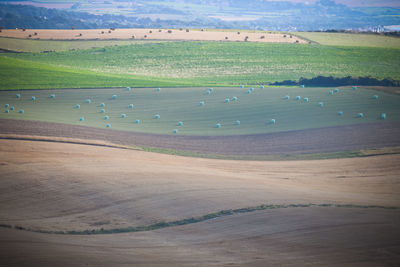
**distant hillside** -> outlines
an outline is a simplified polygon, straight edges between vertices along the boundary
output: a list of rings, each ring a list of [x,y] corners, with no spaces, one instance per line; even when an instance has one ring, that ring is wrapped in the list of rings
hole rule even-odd
[[[162,27],[167,28],[178,27],[249,29],[292,31],[308,31],[338,29],[347,29],[381,31],[385,26],[400,25],[400,8],[388,7],[351,7],[328,0],[321,0],[311,4],[282,1],[246,0],[170,0],[163,1],[147,0],[132,1],[128,0],[87,1],[75,0],[66,4],[64,2],[47,0],[46,2],[40,2],[19,1],[14,3],[26,3],[28,5],[0,4],[0,26],[7,28],[16,28],[16,27],[65,29],[73,27],[77,28],[142,27]],[[36,7],[31,5],[44,6],[50,8]]]

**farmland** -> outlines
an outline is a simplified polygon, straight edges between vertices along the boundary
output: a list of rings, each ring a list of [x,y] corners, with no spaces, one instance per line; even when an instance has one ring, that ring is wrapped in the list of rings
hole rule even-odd
[[[296,32],[295,34],[300,37],[304,38],[322,45],[337,46],[367,47],[393,48],[400,49],[400,38],[394,37],[382,36],[374,34],[362,34],[340,33],[334,33],[312,32]]]
[[[398,260],[399,209],[399,200],[398,189],[399,155],[362,158],[307,161],[263,162],[244,162],[188,158],[137,151],[48,142],[0,140],[2,184],[0,190],[1,216],[0,242],[7,245],[0,251],[0,261],[6,265],[21,265],[28,261],[30,265],[51,266],[57,265],[68,266],[75,265],[76,261],[97,265],[120,266],[127,265],[154,265],[160,262],[165,266],[205,264],[210,265],[263,265],[267,263],[294,265],[314,264],[327,266],[371,262],[394,265]],[[214,217],[206,221],[149,231],[101,235],[77,235],[30,232],[22,229],[53,231],[78,231],[108,229],[123,229],[127,227],[148,225],[217,213],[222,210],[241,209],[257,206],[264,203],[273,205],[270,209]],[[286,209],[273,204],[286,204]]]
[[[24,53],[0,53],[0,213],[0,265],[74,266],[78,263],[96,266],[310,266],[396,265],[399,261],[400,211],[399,177],[400,167],[400,87],[357,86],[327,87],[289,86],[275,87],[261,84],[305,77],[328,76],[341,77],[348,76],[400,80],[400,50],[396,43],[385,44],[379,40],[370,46],[359,46],[360,39],[349,41],[343,36],[337,43],[319,34],[312,44],[213,41],[117,40],[62,40],[52,41],[0,38],[0,48]]]
[[[259,43],[213,42],[159,42],[143,43],[139,42],[132,45],[50,53],[28,53],[14,54],[8,53],[0,58],[5,66],[17,64],[12,58],[22,60],[20,64],[26,64],[26,72],[22,73],[15,69],[3,67],[8,74],[2,73],[3,77],[13,77],[14,81],[8,84],[8,79],[1,79],[0,85],[2,89],[64,88],[79,87],[85,87],[85,80],[94,79],[87,72],[98,75],[98,81],[94,82],[92,87],[133,86],[137,87],[146,86],[142,83],[135,83],[135,79],[143,79],[161,84],[152,86],[165,86],[172,81],[178,86],[185,85],[212,86],[266,83],[285,80],[297,80],[302,77],[311,78],[319,75],[326,76],[343,77],[348,75],[358,77],[370,76],[378,79],[391,78],[396,80],[400,79],[399,67],[400,57],[399,50],[394,48],[344,47],[313,45]],[[34,66],[39,63],[38,68],[42,67],[52,68],[56,66],[55,70],[63,71],[67,77],[52,81]],[[131,78],[133,83],[128,83]],[[77,85],[82,82],[81,86]]]
[[[47,40],[34,40],[15,38],[0,37],[0,48],[6,50],[17,52],[28,52],[32,53],[39,52],[56,52],[72,50],[85,49],[98,48],[110,46],[118,46],[129,45],[133,43],[139,43],[142,41],[136,40],[72,40],[55,40],[50,42]],[[142,42],[150,43],[151,41],[147,40]]]
[[[34,90],[27,92],[19,92],[22,98],[16,98],[17,91],[1,91],[0,95],[2,110],[0,118],[35,120],[105,128],[107,123],[111,125],[112,129],[146,133],[165,134],[172,134],[173,129],[179,129],[179,134],[204,136],[258,134],[364,123],[379,122],[382,112],[387,114],[386,121],[400,121],[400,96],[363,88],[356,90],[348,87],[340,88],[338,93],[328,94],[334,88],[268,88],[262,89],[257,87],[249,94],[249,88],[216,88],[208,95],[208,88],[192,88],[162,88],[160,92],[153,88],[135,88],[129,92],[125,88],[107,89],[92,89]],[[16,109],[8,113],[4,112],[12,106]],[[270,124],[270,119],[276,119],[276,124]],[[358,113],[364,113],[364,118],[357,117]],[[17,113],[20,109],[24,109],[24,114]],[[323,107],[317,106],[321,102],[325,103]],[[216,128],[217,123],[221,124],[222,128]],[[159,119],[153,118],[156,114],[160,115]],[[50,94],[55,94],[55,98],[50,98]],[[179,121],[183,122],[182,126],[177,125]],[[374,94],[380,98],[374,100]],[[300,96],[301,100],[296,100],[296,96]],[[76,104],[80,104],[80,108],[75,108]],[[126,114],[126,118],[121,118],[122,114]],[[85,103],[90,98],[91,104]],[[344,115],[337,115],[340,110]],[[200,106],[200,102],[204,102],[204,106]],[[240,121],[240,125],[236,125],[236,121]],[[82,116],[85,121],[79,121]],[[11,106],[5,108],[6,103]],[[285,100],[286,95],[291,97]],[[103,118],[108,115],[107,121]],[[35,95],[35,100],[30,99]],[[116,99],[111,98],[115,95]],[[102,102],[105,106],[101,107]]]

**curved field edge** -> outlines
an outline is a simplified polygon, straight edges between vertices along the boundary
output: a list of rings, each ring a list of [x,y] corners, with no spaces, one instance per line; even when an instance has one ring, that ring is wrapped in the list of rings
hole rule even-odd
[[[400,141],[397,134],[400,130],[400,123],[371,123],[349,126],[333,127],[257,135],[204,137],[200,136],[177,136],[136,133],[124,131],[103,129],[91,127],[34,121],[26,121],[7,119],[0,119],[0,129],[3,136],[21,136],[26,139],[36,135],[45,140],[50,139],[70,138],[83,140],[90,143],[93,139],[97,142],[106,143],[126,148],[141,149],[145,151],[184,156],[220,159],[264,160],[313,159],[351,157],[361,157],[384,154],[397,154],[400,146]],[[357,139],[347,137],[350,136],[358,136]]]
[[[35,136],[16,134],[0,134],[0,139],[9,140],[34,141],[41,142],[48,142],[94,146],[105,147],[119,149],[137,150],[141,151],[186,157],[201,158],[224,160],[235,160],[258,161],[272,161],[295,160],[316,160],[329,159],[370,157],[375,156],[400,154],[400,147],[390,147],[378,149],[369,149],[359,150],[328,153],[298,154],[272,155],[250,156],[252,155],[224,155],[212,154],[198,153],[180,150],[167,149],[152,147],[142,147],[112,143],[99,140],[87,140],[74,138],[39,136]]]
[[[392,206],[366,205],[342,204],[334,204],[328,203],[318,204],[310,203],[308,204],[287,204],[283,205],[279,204],[264,204],[257,206],[235,209],[228,209],[206,214],[201,216],[172,221],[161,221],[150,225],[134,226],[120,228],[106,229],[101,228],[84,230],[82,231],[71,230],[63,231],[51,231],[38,229],[28,228],[18,225],[0,224],[0,227],[5,228],[12,228],[18,230],[48,234],[73,235],[85,235],[108,234],[140,232],[157,230],[165,228],[197,223],[222,217],[235,215],[238,214],[249,213],[259,211],[276,209],[291,208],[321,207],[330,208],[351,208],[366,209],[371,208],[376,209],[399,210],[400,207]]]

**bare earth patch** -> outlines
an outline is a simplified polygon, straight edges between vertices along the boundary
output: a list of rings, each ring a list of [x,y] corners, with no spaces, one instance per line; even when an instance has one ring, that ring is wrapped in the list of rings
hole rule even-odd
[[[232,31],[211,31],[189,30],[187,33],[186,29],[178,30],[180,29],[117,29],[113,30],[109,29],[61,30],[45,29],[26,29],[24,32],[22,29],[2,30],[0,37],[7,37],[33,39],[56,40],[93,40],[100,39],[104,40],[117,39],[161,40],[210,41],[243,41],[254,42],[277,43],[308,43],[308,42],[294,35],[279,33],[273,33],[251,32],[241,31],[240,33]]]

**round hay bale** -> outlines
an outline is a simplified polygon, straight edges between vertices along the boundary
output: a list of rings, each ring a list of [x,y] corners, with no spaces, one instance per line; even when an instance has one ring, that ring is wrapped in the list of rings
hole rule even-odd
[[[219,123],[217,123],[216,126],[216,128],[221,128],[221,124]]]
[[[114,100],[118,99],[117,98],[117,95],[113,95],[112,98]]]
[[[129,106],[129,109],[133,109],[134,107],[134,105],[133,104],[129,104],[128,108]]]
[[[105,113],[105,109],[102,109],[101,108],[100,113]]]
[[[22,96],[19,94],[20,93],[16,94],[16,98],[18,98],[18,99]]]
[[[84,121],[84,117],[81,117],[80,116],[79,121]]]
[[[106,128],[111,128],[111,125],[110,124],[106,124]]]
[[[109,116],[107,114],[105,117],[104,115],[104,120],[108,120],[109,118]]]
[[[304,103],[305,102],[309,102],[309,100],[306,96],[305,98],[303,98]]]
[[[324,105],[324,103],[323,102],[319,102],[318,105],[319,107],[323,107]]]
[[[334,91],[334,93],[339,93],[339,89],[337,88],[335,88]]]
[[[14,109],[14,106],[11,106],[10,109],[10,111],[14,111],[15,107]]]
[[[136,119],[135,123],[138,124],[140,123],[140,120],[138,119]]]
[[[80,107],[79,103],[78,105],[77,103],[75,106],[76,109],[79,109]]]
[[[131,91],[131,88],[130,87],[126,87],[126,91]]]
[[[253,91],[255,89],[252,87],[248,90]]]
[[[102,103],[101,102],[100,107],[105,107],[105,103]]]
[[[157,88],[156,91],[159,92],[161,91],[161,88]]]
[[[238,98],[235,96],[233,98],[232,96],[232,101],[237,101]]]
[[[155,114],[154,117],[156,119],[160,119],[160,115],[159,114]]]
[[[200,101],[200,106],[204,106],[205,104],[205,102],[204,101]]]
[[[36,99],[35,95],[34,97],[33,95],[31,98],[32,101],[35,101]]]
[[[333,95],[334,91],[333,93],[333,90],[330,90],[329,93],[329,95]]]
[[[240,121],[238,120],[236,120],[235,124],[238,125],[240,125]]]
[[[215,89],[212,88],[207,89],[211,92]]]
[[[177,124],[177,126],[182,126],[183,124],[182,120],[181,122],[180,120]]]
[[[297,97],[294,99],[299,100],[302,98],[300,96],[295,96]]]
[[[247,94],[251,94],[251,92],[253,91],[249,90],[248,89]]]
[[[5,108],[8,108],[9,106],[9,104],[5,104]]]
[[[89,104],[91,103],[91,99],[86,99],[86,103]]]
[[[382,113],[380,117],[382,120],[386,119],[386,113]]]
[[[269,122],[269,124],[275,124],[276,122],[276,120],[275,119],[271,119]]]
[[[19,112],[20,114],[24,114],[24,110],[22,109],[20,109]]]
[[[121,118],[126,118],[126,114],[121,114]]]
[[[229,97],[228,99],[227,97],[224,101],[225,103],[229,103],[230,101]]]
[[[291,98],[289,97],[291,96],[287,95],[283,98],[287,100]]]
[[[373,98],[374,99],[376,100],[380,97],[378,95],[374,95]]]
[[[5,110],[5,113],[8,114],[9,112],[9,110]]]
[[[342,110],[341,112],[340,110],[338,113],[339,116],[342,116],[343,114]]]
[[[178,129],[174,129],[173,132],[175,134],[179,133],[178,132]]]
[[[51,94],[50,97],[52,99],[56,98],[55,97],[55,94]]]
[[[207,90],[206,93],[208,95],[212,94],[211,93],[211,91]]]
[[[353,91],[354,90],[357,90],[357,86],[352,86]]]
[[[364,117],[364,114],[362,113],[358,113],[358,117],[360,118]]]
[[[241,87],[243,90],[244,86],[245,85],[240,85],[240,89]]]

